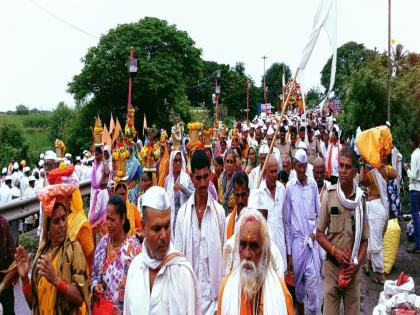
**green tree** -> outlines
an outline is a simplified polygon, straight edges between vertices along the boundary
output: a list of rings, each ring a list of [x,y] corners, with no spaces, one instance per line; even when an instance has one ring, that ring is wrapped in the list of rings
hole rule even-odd
[[[266,72],[265,81],[266,79],[267,93],[267,98],[268,102],[272,104],[272,106],[278,105],[280,101],[279,97],[282,93],[282,83],[285,84],[290,80],[291,76],[291,71],[288,65],[284,63],[279,63],[277,62],[272,64]],[[284,72],[286,82],[282,82],[283,78],[283,74]],[[262,79],[262,87],[264,79]]]
[[[213,118],[214,112],[214,106],[212,96],[215,92],[215,87],[216,71],[220,69],[221,75],[221,93],[219,101],[219,112],[223,108],[224,112],[223,117],[229,117],[242,118],[246,117],[246,94],[247,80],[250,80],[250,115],[254,115],[257,109],[256,104],[261,101],[261,93],[262,89],[256,87],[254,82],[245,72],[245,67],[243,63],[239,61],[233,68],[226,64],[220,64],[210,61],[203,61],[204,67],[203,76],[201,80],[194,85],[188,88],[188,95],[192,105],[197,106],[203,103],[210,111]]]
[[[320,104],[324,97],[325,97],[324,94],[319,87],[317,88],[311,88],[308,92],[306,96],[306,107],[310,109],[314,108],[315,107]]]
[[[49,130],[51,141],[53,141],[56,139],[64,140],[66,134],[67,128],[71,121],[72,120],[73,110],[69,107],[63,102],[60,102],[54,110],[49,117]]]
[[[28,143],[24,135],[23,126],[19,123],[0,115],[0,148],[1,146],[0,155],[0,165],[5,166],[9,164],[11,159],[13,156],[16,160],[27,159],[28,155]]]
[[[401,72],[393,84],[391,110],[391,121],[392,125],[391,129],[393,136],[394,144],[403,154],[406,157],[410,156],[411,152],[409,142],[411,135],[415,135],[420,129],[420,65],[413,67],[405,72]]]
[[[345,98],[344,113],[339,120],[340,125],[345,129],[345,137],[353,133],[357,126],[361,126],[362,130],[385,124],[387,114],[386,105],[386,91],[387,69],[383,66],[381,56],[377,57],[355,72],[351,76],[350,82],[346,86],[347,94]]]
[[[73,94],[77,103],[87,100],[85,112],[85,121],[92,121],[94,115],[99,114],[104,121],[108,121],[111,112],[124,123],[127,108],[128,74],[128,64],[130,47],[134,47],[138,61],[138,74],[133,80],[133,89],[132,104],[138,109],[136,124],[137,130],[141,129],[139,117],[146,113],[149,124],[155,123],[160,126],[165,127],[169,125],[168,117],[171,110],[180,113],[182,117],[188,114],[188,104],[185,100],[186,87],[195,83],[201,77],[202,69],[201,50],[195,47],[195,43],[186,32],[178,30],[175,25],[169,25],[166,21],[151,17],[146,17],[138,22],[120,25],[101,37],[98,45],[89,49],[82,61],[84,66],[80,74],[76,75],[69,84],[69,92]]]
[[[26,106],[22,104],[16,106],[16,114],[19,115],[28,115],[29,111],[29,107]]]
[[[364,67],[370,60],[378,55],[377,51],[372,51],[368,49],[362,44],[350,41],[344,44],[337,49],[337,61],[335,83],[333,89],[343,102],[346,95],[346,84],[355,72]],[[332,57],[330,57],[324,66],[321,72],[321,82],[325,89],[329,89]]]

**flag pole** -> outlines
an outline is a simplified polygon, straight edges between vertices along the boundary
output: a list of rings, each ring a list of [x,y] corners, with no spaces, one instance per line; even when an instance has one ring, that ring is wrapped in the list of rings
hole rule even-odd
[[[267,165],[268,158],[272,152],[275,141],[276,141],[277,135],[280,129],[282,120],[283,120],[285,113],[286,106],[284,106],[288,103],[292,90],[294,89],[296,80],[299,70],[299,68],[297,68],[292,81],[287,97],[283,102],[283,107],[280,119],[277,124],[277,128],[276,129],[272,140],[269,149],[269,151],[266,158],[262,169],[259,174],[257,183],[256,187],[259,188],[261,181]]]
[[[246,103],[247,107],[246,112],[247,122],[247,126],[249,126],[249,92],[250,80],[247,80],[247,88],[246,93],[247,91],[246,98]]]

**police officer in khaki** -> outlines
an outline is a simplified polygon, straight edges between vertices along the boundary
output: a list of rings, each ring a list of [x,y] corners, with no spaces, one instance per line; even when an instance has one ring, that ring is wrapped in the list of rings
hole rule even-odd
[[[355,184],[353,180],[357,173],[357,157],[351,147],[345,147],[340,151],[339,174],[339,182],[328,189],[322,199],[321,209],[318,218],[316,236],[318,242],[327,253],[327,257],[323,264],[324,270],[324,314],[338,315],[342,298],[343,300],[345,315],[356,315],[360,313],[360,288],[361,272],[360,267],[366,254],[369,236],[369,232],[366,217],[366,205],[362,190]],[[343,288],[339,288],[339,278],[340,270],[347,285]]]

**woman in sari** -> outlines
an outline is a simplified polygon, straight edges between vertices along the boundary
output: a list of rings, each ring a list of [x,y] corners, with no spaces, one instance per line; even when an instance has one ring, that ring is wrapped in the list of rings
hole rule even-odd
[[[134,236],[136,232],[141,232],[142,229],[140,212],[135,204],[129,201],[128,196],[128,191],[127,184],[123,182],[121,182],[116,185],[114,190],[114,194],[120,195],[126,203],[127,214],[127,218],[130,224],[130,229],[127,233],[128,237]]]
[[[235,172],[235,169],[237,157],[236,153],[232,149],[228,149],[225,154],[224,159],[224,171],[219,178],[218,187],[218,200],[220,204],[224,207],[226,214],[230,213],[235,207],[235,201],[233,193],[233,181],[231,180]]]
[[[248,152],[248,156],[245,170],[248,175],[252,170],[254,168],[258,165],[258,151],[256,146],[250,146]]]
[[[179,208],[187,201],[194,191],[194,187],[191,180],[190,176],[186,172],[186,164],[184,159],[179,149],[171,152],[169,168],[169,173],[166,178],[164,188],[168,194],[171,206],[171,223],[172,239],[173,239],[175,231],[177,217]]]
[[[88,303],[89,285],[86,261],[80,244],[76,241],[71,241],[67,234],[67,210],[69,206],[68,198],[77,187],[67,184],[50,185],[38,193],[43,206],[43,225],[41,242],[34,262],[30,280],[28,275],[30,266],[31,254],[26,253],[22,246],[17,248],[15,259],[18,273],[22,282],[22,290],[28,304],[32,310],[32,314],[56,314],[60,315],[79,314],[83,303]]]
[[[134,151],[134,147],[129,147],[130,157],[127,162],[126,167],[126,173],[128,177],[127,182],[128,190],[128,198],[130,202],[137,203],[138,193],[138,182],[140,179],[142,172],[141,166],[140,163],[136,157]]]
[[[367,204],[367,211],[368,221],[370,228],[367,256],[367,264],[363,265],[364,272],[369,273],[371,267],[374,273],[372,280],[377,283],[384,284],[385,280],[384,269],[383,246],[383,238],[387,225],[389,213],[389,205],[387,191],[387,181],[396,178],[397,175],[395,170],[391,166],[384,163],[386,161],[384,158],[382,166],[379,169],[373,168],[369,170],[365,164],[362,164],[360,175],[360,184],[368,188],[369,192]]]
[[[107,218],[108,232],[100,241],[95,251],[95,258],[92,276],[92,281],[91,285],[93,297],[93,314],[99,314],[103,315],[112,314],[123,314],[124,296],[126,277],[131,262],[141,251],[141,243],[134,237],[127,237],[130,230],[130,223],[127,218],[126,211],[126,203],[120,195],[115,195],[110,198],[107,208]]]

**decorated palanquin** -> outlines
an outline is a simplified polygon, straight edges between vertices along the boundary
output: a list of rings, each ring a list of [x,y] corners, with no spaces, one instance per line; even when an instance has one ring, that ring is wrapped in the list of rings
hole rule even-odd
[[[294,105],[298,107],[299,109],[300,114],[304,114],[304,105],[302,97],[301,88],[300,84],[295,80],[289,80],[289,82],[285,85],[284,90],[286,96],[289,92],[291,89],[291,93],[287,105]],[[294,81],[294,85],[293,87],[293,83]]]

